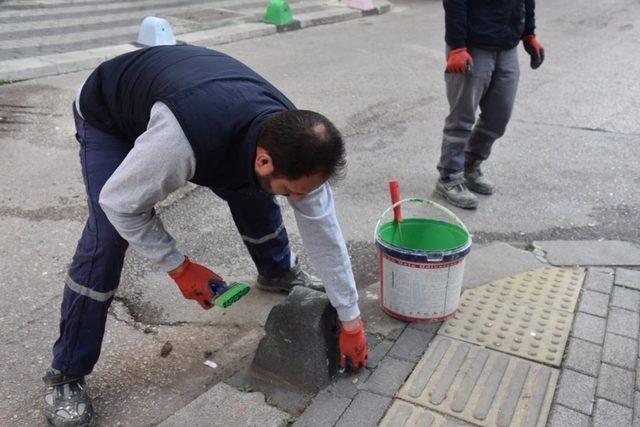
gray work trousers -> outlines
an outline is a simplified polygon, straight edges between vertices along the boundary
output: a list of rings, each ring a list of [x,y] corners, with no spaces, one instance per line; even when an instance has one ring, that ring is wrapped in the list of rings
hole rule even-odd
[[[446,180],[452,175],[463,171],[465,162],[484,161],[489,157],[493,143],[503,135],[512,112],[519,78],[519,69],[517,55],[517,48],[506,50],[492,50],[470,47],[468,51],[473,59],[472,71],[465,74],[445,73],[446,88],[450,111],[445,121],[440,161],[438,167],[441,179]],[[476,122],[476,109],[480,106],[480,115]]]

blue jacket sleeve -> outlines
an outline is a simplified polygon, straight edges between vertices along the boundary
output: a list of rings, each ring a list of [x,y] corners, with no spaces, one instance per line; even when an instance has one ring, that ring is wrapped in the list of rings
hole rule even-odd
[[[452,49],[456,49],[466,47],[467,31],[467,4],[468,0],[443,0],[443,4],[445,12],[445,41]],[[534,0],[526,0],[533,3]]]
[[[535,0],[525,0],[525,24],[523,36],[526,35],[531,35],[535,34]]]

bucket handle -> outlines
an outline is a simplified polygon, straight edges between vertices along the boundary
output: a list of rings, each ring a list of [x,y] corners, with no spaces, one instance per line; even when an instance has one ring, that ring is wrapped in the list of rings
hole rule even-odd
[[[419,198],[407,198],[399,201],[393,204],[384,211],[378,220],[375,228],[373,237],[375,242],[377,238],[379,229],[384,218],[390,211],[396,207],[401,205],[406,202],[416,202],[430,206],[439,210],[443,212],[455,221],[455,223],[461,227],[470,237],[470,233],[464,224],[453,212],[441,205],[431,200]]]

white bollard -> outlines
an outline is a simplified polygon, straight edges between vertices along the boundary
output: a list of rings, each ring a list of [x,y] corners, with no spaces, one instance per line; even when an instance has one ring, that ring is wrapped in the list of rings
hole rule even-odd
[[[146,46],[175,45],[176,41],[171,27],[168,21],[162,18],[150,16],[144,18],[141,25],[136,43]]]

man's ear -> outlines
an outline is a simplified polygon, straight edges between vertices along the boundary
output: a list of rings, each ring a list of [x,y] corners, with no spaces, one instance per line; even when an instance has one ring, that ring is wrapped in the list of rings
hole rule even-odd
[[[267,176],[273,173],[274,170],[273,161],[267,150],[263,148],[258,146],[256,150],[256,155],[254,164],[254,168],[257,175],[262,176]]]

